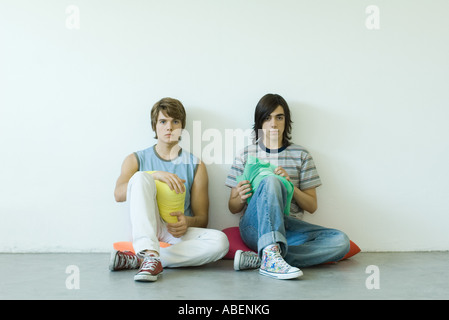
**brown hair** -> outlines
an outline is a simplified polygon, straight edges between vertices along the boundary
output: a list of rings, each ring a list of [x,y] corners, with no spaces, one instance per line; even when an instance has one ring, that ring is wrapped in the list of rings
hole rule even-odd
[[[255,141],[259,140],[259,131],[262,127],[263,123],[268,116],[279,106],[283,107],[285,118],[285,128],[283,134],[283,138],[282,142],[283,146],[290,146],[292,123],[289,106],[283,97],[277,94],[266,94],[261,98],[256,107],[254,117],[254,123],[253,128],[255,135]]]
[[[160,111],[162,111],[164,115],[181,121],[182,125],[182,129],[184,129],[186,124],[186,115],[184,107],[180,101],[176,99],[167,97],[162,99],[154,104],[151,111],[151,123],[153,131],[156,132],[156,125],[158,117]],[[157,132],[155,137],[157,139]]]

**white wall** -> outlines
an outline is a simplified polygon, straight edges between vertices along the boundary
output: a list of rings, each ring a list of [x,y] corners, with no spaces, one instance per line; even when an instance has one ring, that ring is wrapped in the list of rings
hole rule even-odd
[[[0,0],[0,252],[58,251],[109,251],[114,241],[127,240],[129,229],[126,204],[114,203],[113,191],[122,161],[127,154],[154,144],[148,113],[154,102],[167,95],[180,99],[188,111],[188,130],[192,130],[192,120],[201,121],[202,129],[246,129],[251,127],[254,107],[261,96],[269,92],[280,93],[289,103],[293,114],[295,142],[308,148],[314,157],[324,184],[318,190],[319,210],[306,221],[342,229],[365,251],[428,250],[449,250],[448,179],[449,147],[448,110],[449,2],[442,0],[353,1],[177,0],[152,1],[84,0]],[[209,165],[211,209],[210,227],[221,229],[238,224],[238,217],[227,211],[228,190],[224,182],[230,163]],[[380,30],[369,30],[365,25],[368,5],[377,5],[380,11]],[[70,29],[74,12],[65,10],[70,4],[79,8],[80,29]]]

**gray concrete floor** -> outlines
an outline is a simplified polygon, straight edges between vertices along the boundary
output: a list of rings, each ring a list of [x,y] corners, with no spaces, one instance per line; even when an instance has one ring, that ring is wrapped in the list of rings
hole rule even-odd
[[[222,260],[202,267],[174,269],[165,269],[163,275],[157,282],[151,283],[134,282],[133,277],[135,270],[112,272],[108,270],[109,254],[103,253],[31,254],[0,254],[0,299],[81,299],[85,300],[94,299],[106,300],[111,299],[138,299],[241,300],[366,299],[449,299],[449,252],[362,253],[350,259],[331,265],[323,265],[303,269],[304,275],[297,280],[275,280],[259,275],[257,270],[235,272],[231,260]],[[367,289],[367,284],[379,283],[379,288]],[[373,265],[378,266],[377,273],[366,267]],[[70,289],[79,283],[79,287]]]

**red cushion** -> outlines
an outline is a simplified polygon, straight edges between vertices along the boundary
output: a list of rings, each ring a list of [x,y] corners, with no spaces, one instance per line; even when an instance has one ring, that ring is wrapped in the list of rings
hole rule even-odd
[[[237,250],[248,251],[254,251],[247,247],[246,245],[241,238],[240,234],[239,227],[232,227],[221,230],[226,234],[229,242],[229,250],[227,254],[225,255],[223,259],[234,259],[235,254]]]
[[[353,256],[361,251],[361,250],[354,242],[350,240],[350,249],[349,251],[341,260],[347,259]]]
[[[349,258],[360,252],[361,250],[354,242],[350,240],[350,248],[348,253],[340,260],[337,261],[341,261]],[[332,264],[336,262],[334,262],[328,262],[324,264]]]

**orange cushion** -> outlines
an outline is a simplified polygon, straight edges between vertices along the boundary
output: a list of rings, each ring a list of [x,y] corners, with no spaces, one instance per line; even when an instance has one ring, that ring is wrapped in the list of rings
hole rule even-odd
[[[132,243],[133,242],[122,241],[124,242],[117,242],[113,243],[113,247],[115,250],[122,251],[129,251],[135,253]],[[165,242],[160,242],[160,247],[163,248],[168,247],[171,245]]]

